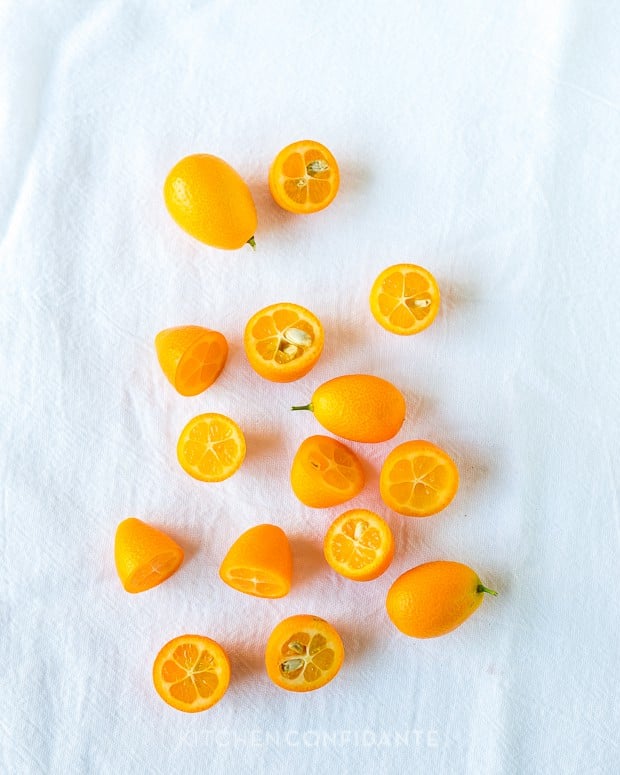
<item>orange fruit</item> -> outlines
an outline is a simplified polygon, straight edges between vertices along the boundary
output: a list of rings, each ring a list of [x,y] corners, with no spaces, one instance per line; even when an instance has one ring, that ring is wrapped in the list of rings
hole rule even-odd
[[[165,702],[177,710],[192,713],[206,710],[216,704],[223,696],[227,690],[230,678],[230,666],[226,653],[218,643],[205,635],[180,635],[168,642],[157,654],[153,667],[153,680],[156,691]]]
[[[316,418],[327,430],[346,439],[361,442],[381,442],[392,438],[399,430],[405,418],[405,399],[399,390],[389,382],[376,376],[360,374],[354,374],[335,378],[323,384],[315,391],[309,404],[304,406],[293,406],[293,410],[312,410]]]
[[[193,325],[170,328],[160,331],[155,338],[155,345],[158,359],[164,374],[173,387],[183,396],[194,396],[206,390],[217,378],[224,367],[228,353],[227,341],[221,333]]]
[[[222,159],[209,154],[194,154],[181,159],[168,174],[164,186],[164,200],[170,214],[177,224],[193,237],[213,247],[230,250],[240,248],[247,242],[254,247],[254,236],[257,225],[257,213],[251,193],[246,183],[236,171]]]
[[[319,359],[324,344],[324,332],[321,323],[313,313],[301,306],[291,303],[277,303],[260,310],[252,316],[246,325],[244,335],[244,346],[247,358],[253,369],[261,376],[268,380],[281,383],[297,380],[309,372]]]
[[[373,512],[363,509],[352,509],[339,516],[329,527],[324,540],[324,555],[329,565],[342,576],[357,581],[368,581],[376,578],[385,572],[391,563],[394,555],[394,543],[392,533],[386,522]]]
[[[133,516],[122,521],[116,529],[114,552],[117,572],[125,590],[131,593],[139,593],[158,585],[168,578],[180,567],[184,557],[183,549],[171,538],[160,530]]]
[[[391,509],[406,516],[427,517],[437,513],[447,506],[455,496],[459,482],[459,474],[456,465],[447,453],[429,441],[416,440],[403,443],[390,452],[383,465],[380,475],[380,491],[382,499]]]
[[[420,565],[403,573],[390,587],[386,601],[387,612],[391,620],[400,631],[412,637],[425,638],[441,636],[453,630],[464,622],[480,605],[485,593],[496,596],[497,592],[483,585],[475,571],[462,563],[446,561],[435,561]]]
[[[281,598],[290,592],[292,573],[292,556],[288,538],[281,528],[272,524],[260,524],[244,532],[233,544],[228,551],[220,567],[219,574],[223,581],[236,590],[259,597],[268,598]]]
[[[295,692],[305,692],[320,688],[333,679],[341,667],[344,657],[344,648],[340,637],[332,625],[321,618],[310,615],[294,615],[283,620],[275,628],[269,637],[266,648],[265,661],[268,676],[278,687]]]
[[[196,479],[207,482],[221,481],[228,478],[237,471],[244,459],[246,450],[245,440],[242,431],[234,421],[224,415],[215,413],[205,413],[197,416],[190,420],[181,433],[177,446],[177,455],[180,465],[188,474]]]
[[[290,478],[293,491],[299,500],[306,505],[315,508],[324,508],[338,505],[356,496],[363,488],[365,481],[363,469],[359,460],[353,452],[343,444],[335,439],[321,435],[315,435],[304,440],[295,455],[292,466]]]
[[[390,332],[401,335],[416,334],[431,325],[437,314],[440,304],[440,292],[434,277],[429,271],[418,265],[404,263],[391,266],[379,274],[372,287],[370,295],[370,306],[372,314],[379,324]]]
[[[315,141],[301,140],[287,146],[278,153],[269,171],[269,185],[272,196],[278,205],[284,209],[293,213],[306,214],[316,212],[328,206],[336,196],[339,185],[339,170],[335,158],[325,146]]]

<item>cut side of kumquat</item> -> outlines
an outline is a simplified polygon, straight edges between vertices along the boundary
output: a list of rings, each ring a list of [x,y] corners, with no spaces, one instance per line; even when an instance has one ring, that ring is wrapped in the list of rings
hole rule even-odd
[[[406,516],[425,517],[435,514],[447,506],[453,499],[458,489],[459,477],[457,466],[447,453],[429,441],[416,440],[403,443],[390,452],[383,465],[380,476],[380,491],[382,499],[391,509]]]
[[[275,628],[268,639],[265,656],[265,663],[268,676],[278,687],[295,692],[305,692],[320,688],[333,679],[340,669],[344,658],[344,648],[340,637],[332,625],[318,617],[310,615],[294,615],[280,622]]]
[[[295,455],[292,466],[290,478],[293,491],[300,501],[306,505],[315,508],[325,508],[341,504],[357,495],[363,488],[365,481],[362,465],[354,453],[342,443],[330,437],[322,435],[315,435],[304,440]]]
[[[342,576],[357,581],[368,581],[376,578],[385,572],[391,563],[394,555],[394,543],[392,533],[386,522],[373,512],[363,509],[354,509],[341,514],[329,527],[324,540],[324,555],[329,565]]]
[[[160,365],[165,376],[175,389],[183,396],[195,396],[207,389],[217,378],[224,367],[228,353],[228,343],[221,333],[198,326],[189,325],[165,329],[159,332],[155,339],[155,346]]]
[[[242,534],[233,544],[227,553],[221,565],[219,573],[222,580],[231,587],[241,592],[258,597],[269,598],[281,598],[290,592],[292,573],[292,557],[290,545],[287,536],[280,527],[270,524],[262,524],[253,527]]]
[[[338,191],[340,176],[336,160],[330,151],[322,144],[312,140],[301,140],[287,146],[278,153],[270,169],[269,176],[269,185],[272,196],[278,205],[288,211],[299,214],[308,214],[322,210],[332,202]]]
[[[244,334],[244,347],[249,363],[258,374],[268,380],[281,383],[297,380],[309,372],[317,362],[322,352],[324,337],[323,327],[318,319],[312,312],[296,304],[283,302],[271,305],[259,311],[251,317],[246,326]]]
[[[156,691],[165,702],[178,710],[191,713],[207,710],[221,699],[227,690],[230,678],[230,666],[226,653],[218,643],[208,637],[200,635],[181,635],[168,642],[158,653],[153,666],[153,680]]]
[[[177,457],[182,468],[193,478],[207,482],[217,482],[228,478],[237,471],[244,459],[246,450],[245,440],[242,431],[234,421],[223,415],[215,413],[206,413],[193,418],[182,431],[177,446]]]
[[[373,316],[382,327],[393,333],[401,335],[409,335],[417,333],[431,325],[437,314],[440,304],[440,292],[435,279],[429,271],[418,265],[402,263],[388,267],[376,279],[370,292],[370,306]]]
[[[184,556],[183,549],[170,537],[160,530],[133,516],[122,521],[116,529],[114,552],[117,572],[125,590],[131,593],[139,593],[155,587],[171,576],[182,564]]]

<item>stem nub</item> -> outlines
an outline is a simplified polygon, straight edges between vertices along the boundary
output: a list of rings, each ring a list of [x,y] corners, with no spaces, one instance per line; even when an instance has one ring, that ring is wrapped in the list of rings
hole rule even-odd
[[[292,411],[301,410],[305,410],[314,411],[313,403],[309,403],[309,404],[302,406],[295,406],[291,407]]]
[[[488,588],[482,584],[478,584],[477,589],[477,593],[486,593],[495,596],[499,595],[498,594],[498,592],[494,590]]]
[[[249,244],[252,248],[254,251],[256,248],[256,243],[254,235],[253,235],[248,239],[246,244]]]

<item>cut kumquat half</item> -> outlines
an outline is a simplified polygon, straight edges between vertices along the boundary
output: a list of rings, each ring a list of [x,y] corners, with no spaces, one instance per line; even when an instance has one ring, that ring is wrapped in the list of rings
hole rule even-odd
[[[158,653],[153,666],[153,680],[156,691],[165,702],[177,710],[192,713],[206,710],[216,704],[223,696],[228,688],[230,677],[230,666],[226,653],[218,643],[208,637],[200,635],[181,635],[168,642]]]
[[[440,304],[440,292],[435,279],[429,271],[418,265],[402,263],[388,267],[376,279],[370,292],[370,308],[375,319],[385,329],[398,335],[409,335],[418,333],[431,325],[437,315]]]
[[[324,540],[324,554],[328,563],[336,572],[345,577],[357,581],[367,581],[375,579],[385,572],[391,563],[394,555],[394,543],[392,533],[386,522],[373,512],[363,509],[354,509],[341,514],[329,527]]]
[[[196,396],[213,384],[223,369],[228,355],[228,343],[221,333],[198,326],[189,325],[170,328],[160,331],[155,338],[155,346],[159,362],[164,374],[173,387],[183,396]]]
[[[133,516],[122,521],[118,526],[116,532],[114,549],[116,569],[125,590],[131,593],[139,593],[155,587],[171,576],[182,564],[184,556],[183,550],[172,538],[162,531]]]
[[[295,455],[291,470],[290,478],[293,491],[299,500],[306,505],[315,508],[325,508],[341,504],[357,495],[363,488],[365,481],[362,465],[352,450],[337,440],[323,435],[314,435],[303,441]]]
[[[253,527],[242,534],[233,544],[227,553],[221,565],[219,572],[221,579],[232,588],[253,596],[267,598],[281,598],[290,592],[292,573],[292,557],[290,545],[287,536],[280,527],[270,524],[262,524]]]
[[[225,480],[236,472],[244,460],[246,449],[246,444],[242,431],[234,421],[224,415],[215,413],[206,413],[193,418],[182,431],[177,446],[177,457],[182,468],[193,478],[206,482],[215,482]]]
[[[330,151],[322,144],[312,140],[301,140],[287,146],[278,153],[270,169],[269,176],[269,185],[272,196],[278,205],[288,211],[299,214],[313,213],[322,210],[332,202],[338,191],[340,176],[336,160]]]
[[[407,516],[428,517],[444,509],[453,499],[458,489],[459,477],[457,466],[447,453],[429,441],[417,440],[403,443],[390,452],[383,465],[380,476],[380,491],[383,501],[394,511]]]
[[[341,638],[333,626],[321,618],[310,615],[294,615],[280,622],[275,628],[268,639],[265,656],[265,663],[268,676],[276,685],[283,689],[296,692],[305,692],[320,688],[333,679],[340,669],[344,658],[344,649]]]
[[[297,380],[309,372],[321,356],[324,340],[323,326],[314,314],[300,305],[284,302],[271,305],[255,313],[246,324],[244,335],[244,347],[247,358],[252,367],[259,375],[268,380],[281,383]]]

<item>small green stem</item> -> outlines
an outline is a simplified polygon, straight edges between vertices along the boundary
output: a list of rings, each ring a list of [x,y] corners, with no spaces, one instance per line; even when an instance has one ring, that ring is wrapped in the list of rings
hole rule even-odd
[[[488,588],[482,584],[478,584],[477,589],[477,593],[485,593],[490,594],[494,596],[498,596],[498,592]]]
[[[312,403],[307,404],[309,405],[299,406],[294,406],[290,408],[293,410],[305,410],[314,411],[314,408]]]
[[[252,248],[254,251],[256,248],[256,244],[254,235],[248,239],[246,244],[249,244]]]

